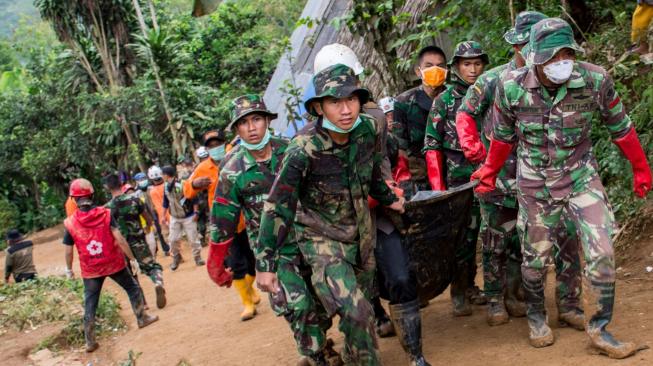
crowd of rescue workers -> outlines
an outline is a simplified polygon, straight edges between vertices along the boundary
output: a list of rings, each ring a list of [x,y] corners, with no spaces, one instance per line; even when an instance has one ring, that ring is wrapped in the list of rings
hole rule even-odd
[[[421,84],[394,97],[384,97],[376,105],[369,91],[360,85],[364,69],[352,49],[336,43],[324,47],[315,55],[313,84],[316,95],[305,102],[307,125],[290,140],[271,134],[270,122],[276,118],[259,95],[244,95],[232,100],[228,127],[204,133],[195,159],[182,158],[176,166],[151,166],[146,174],[107,174],[101,181],[113,198],[103,206],[96,205],[92,183],[82,177],[71,182],[64,236],[66,275],[73,279],[73,247],[77,251],[84,287],[84,330],[87,352],[96,351],[95,317],[103,282],[108,276],[125,289],[140,328],[159,320],[149,313],[137,273],[145,274],[153,282],[158,309],[167,304],[158,252],[172,257],[171,271],[182,265],[181,244],[185,236],[196,266],[206,266],[209,276],[219,287],[234,287],[243,303],[242,321],[254,318],[261,299],[259,291],[267,292],[273,312],[285,318],[296,343],[300,365],[381,365],[377,337],[397,336],[411,365],[429,365],[422,352],[420,309],[429,303],[419,296],[419,286],[407,248],[412,244],[394,224],[391,215],[404,213],[404,203],[420,191],[445,191],[476,181],[474,197],[463,238],[455,250],[455,269],[449,289],[453,317],[471,316],[474,306],[485,305],[488,326],[504,325],[512,317],[526,317],[532,347],[549,347],[555,340],[545,308],[544,287],[548,267],[555,266],[557,324],[586,332],[593,348],[612,358],[627,358],[645,347],[620,340],[607,330],[613,315],[615,300],[614,218],[593,157],[590,133],[593,116],[597,116],[632,167],[634,194],[644,198],[651,187],[651,173],[646,156],[609,74],[602,67],[577,60],[583,53],[566,21],[529,10],[518,14],[514,27],[503,36],[514,52],[509,63],[489,69],[491,61],[480,43],[467,40],[456,45],[449,61],[441,47],[426,46],[415,55],[415,72]],[[32,244],[13,229],[10,233],[5,281],[13,271],[16,281],[34,278],[36,271],[31,263]],[[345,340],[338,352],[326,334],[336,314]],[[481,241],[482,289],[476,286],[478,237]],[[201,257],[201,246],[209,246],[206,263]],[[587,296],[589,307],[583,308],[580,296]],[[388,300],[389,315],[379,300]]]

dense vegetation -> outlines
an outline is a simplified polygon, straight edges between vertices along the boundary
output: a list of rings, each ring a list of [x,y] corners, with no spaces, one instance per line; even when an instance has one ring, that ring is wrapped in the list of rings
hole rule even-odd
[[[60,220],[67,182],[80,175],[93,178],[106,169],[138,170],[154,162],[169,163],[192,151],[194,138],[207,128],[224,126],[226,122],[226,105],[232,97],[244,92],[260,92],[264,90],[305,2],[301,0],[236,0],[225,2],[210,16],[198,19],[190,17],[190,0],[139,0],[143,15],[141,25],[130,0],[102,0],[79,2],[34,1],[46,22],[21,23],[11,36],[0,39],[0,216],[0,233],[10,225],[30,230],[50,225]],[[400,10],[406,0],[355,1],[355,7],[338,23],[367,38],[369,44],[385,55],[396,90],[406,85],[412,59],[399,57],[401,48],[416,49],[444,31],[454,43],[464,39],[476,39],[488,49],[493,66],[509,60],[509,50],[502,38],[515,14],[526,9],[539,10],[551,16],[573,17],[573,27],[587,52],[584,59],[610,69],[647,151],[652,151],[653,105],[653,73],[635,57],[619,59],[629,44],[630,19],[636,1],[618,2],[603,0],[473,0],[428,0],[431,10],[419,17],[416,27],[401,27],[417,14],[402,14]],[[631,193],[631,173],[627,163],[609,141],[606,130],[597,123],[594,133],[595,149],[610,198],[621,218],[635,213],[638,206]],[[107,43],[94,30],[92,12],[114,14],[104,18]],[[73,5],[78,3],[91,4],[96,8]],[[150,3],[156,9],[154,17],[150,11]]]

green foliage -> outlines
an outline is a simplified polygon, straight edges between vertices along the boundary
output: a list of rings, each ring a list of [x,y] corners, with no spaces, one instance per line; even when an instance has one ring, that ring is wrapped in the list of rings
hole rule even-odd
[[[33,330],[44,324],[55,323],[63,323],[63,329],[58,335],[42,340],[37,348],[77,347],[84,344],[83,323],[83,285],[81,280],[69,280],[59,277],[45,277],[32,280],[0,287],[0,330],[14,329],[20,331],[29,328]],[[125,324],[119,314],[120,306],[116,299],[110,294],[104,292],[100,298],[96,318],[96,332],[100,337],[109,335],[125,328]]]
[[[0,250],[4,250],[6,247],[6,242],[4,238],[7,231],[18,226],[19,218],[19,213],[16,207],[8,200],[0,195]]]
[[[136,366],[137,364],[137,360],[143,352],[134,352],[133,350],[129,350],[128,353],[127,359],[121,362],[120,362],[119,366]]]

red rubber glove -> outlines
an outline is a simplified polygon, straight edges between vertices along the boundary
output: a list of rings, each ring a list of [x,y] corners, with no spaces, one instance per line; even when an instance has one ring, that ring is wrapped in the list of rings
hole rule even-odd
[[[232,275],[224,269],[224,261],[228,253],[230,247],[233,242],[233,238],[223,242],[217,243],[211,241],[209,245],[209,250],[207,262],[207,269],[209,276],[218,286],[225,287],[231,287]]]
[[[505,162],[511,153],[513,148],[513,144],[492,139],[491,142],[489,152],[483,165],[473,173],[470,180],[480,180],[479,184],[474,191],[481,194],[488,193],[496,189],[496,179]]]
[[[409,169],[409,164],[407,156],[398,155],[398,160],[393,172],[393,177],[395,182],[399,183],[410,180],[412,176]]]
[[[446,191],[446,186],[444,182],[443,169],[443,153],[438,150],[427,150],[425,156],[427,169],[427,173],[429,180],[430,186],[433,191]]]
[[[633,184],[635,194],[641,198],[645,197],[647,193],[651,188],[652,182],[652,177],[650,168],[647,161],[646,155],[643,150],[634,128],[632,128],[624,137],[613,140],[628,160],[630,161],[633,173]]]
[[[472,163],[477,164],[482,163],[487,154],[486,149],[481,140],[474,118],[469,114],[465,112],[458,112],[456,115],[456,129],[458,136],[465,158]]]

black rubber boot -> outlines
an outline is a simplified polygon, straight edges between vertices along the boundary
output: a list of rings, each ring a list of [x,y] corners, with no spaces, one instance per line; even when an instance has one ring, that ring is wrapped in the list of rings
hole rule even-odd
[[[487,317],[486,319],[489,326],[495,326],[503,324],[508,323],[509,319],[509,316],[504,305],[504,299],[500,296],[495,297],[491,297],[488,302],[487,313]]]
[[[462,263],[457,266],[455,275],[450,287],[450,292],[453,310],[452,308],[453,317],[468,316],[472,315],[472,309],[470,301],[466,291],[468,287],[469,282],[468,278],[469,274],[469,269],[466,263]]]
[[[548,320],[545,309],[544,300],[544,289],[542,275],[541,273],[538,275],[534,275],[532,279],[524,278],[524,288],[526,297],[527,311],[527,318],[530,332],[529,337],[530,344],[536,348],[548,347],[554,343],[554,336],[552,331],[548,324]],[[535,273],[535,271],[530,272]]]
[[[409,302],[401,304],[390,305],[390,314],[399,338],[400,343],[409,357],[409,366],[431,366],[425,359],[422,352],[421,322],[421,318],[419,310],[419,300],[414,300]]]
[[[182,261],[181,253],[173,256],[173,261],[170,267],[172,271],[175,271],[179,266],[179,265]]]
[[[95,333],[95,319],[84,320],[84,333],[86,345],[86,352],[94,352],[99,346],[96,340]]]
[[[523,300],[523,285],[520,262],[518,262],[509,258],[506,264],[506,284],[504,294],[504,304],[509,315],[513,317],[522,317],[526,316],[526,304]]]

